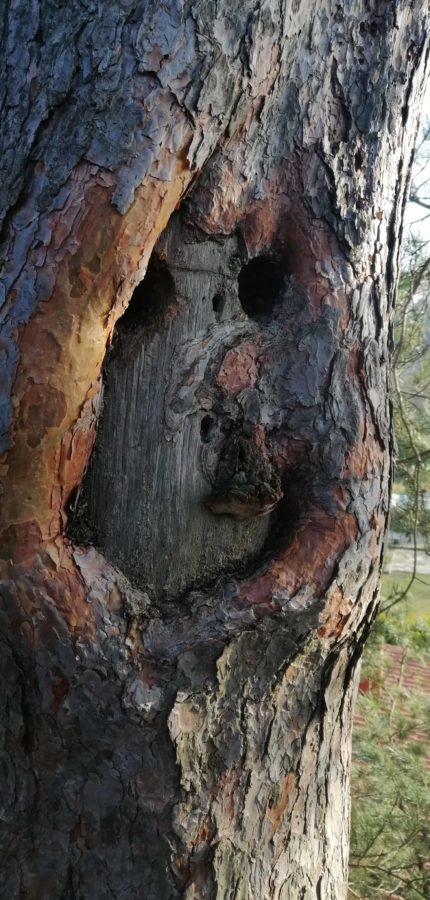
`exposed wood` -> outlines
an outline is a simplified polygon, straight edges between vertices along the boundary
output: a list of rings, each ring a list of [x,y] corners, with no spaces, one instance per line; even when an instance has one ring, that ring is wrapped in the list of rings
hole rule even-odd
[[[228,1],[56,5],[19,0],[5,11],[3,100],[0,150],[8,177],[0,178],[6,291],[1,323],[4,397],[2,401],[1,613],[1,895],[11,900],[158,900],[180,898],[207,900],[340,900],[346,894],[349,748],[357,663],[376,605],[390,482],[391,437],[388,392],[391,312],[396,280],[401,216],[429,47],[428,2],[270,0],[233,5]],[[101,410],[95,450],[84,481]]]
[[[270,521],[259,519],[246,523],[214,516],[205,506],[219,479],[219,455],[231,453],[245,426],[236,384],[231,398],[216,381],[226,347],[236,348],[240,340],[252,349],[259,329],[243,313],[238,297],[237,282],[242,260],[237,237],[215,240],[194,239],[191,229],[181,228],[177,215],[155,248],[162,265],[154,262],[120,324],[106,367],[103,410],[87,488],[81,496],[77,511],[93,525],[95,542],[137,584],[171,596],[209,578],[218,577],[236,562],[242,564],[261,550],[270,529]],[[247,439],[243,439],[243,454],[252,449],[255,427],[249,422]],[[244,359],[241,388],[253,378]],[[232,476],[233,460],[225,459],[226,479]],[[212,308],[218,296],[222,311]],[[234,365],[235,378],[240,378],[238,365]]]

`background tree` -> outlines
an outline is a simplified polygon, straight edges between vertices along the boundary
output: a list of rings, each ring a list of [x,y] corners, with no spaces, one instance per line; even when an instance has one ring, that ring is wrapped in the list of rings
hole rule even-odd
[[[391,472],[391,437],[388,398],[389,325],[396,280],[402,211],[429,47],[427,2],[305,2],[190,2],[55,3],[18,1],[4,10],[1,153],[7,176],[1,179],[5,299],[2,311],[2,613],[2,893],[9,898],[337,898],[346,894],[350,736],[356,666],[376,605]],[[95,435],[103,360],[113,339],[105,366],[103,416],[85,488],[80,491]],[[70,508],[75,510],[74,543],[65,531]]]
[[[429,266],[425,219],[428,158],[428,125],[424,122],[415,153],[410,198],[402,256],[402,267],[394,320],[393,391],[394,429],[398,444],[394,487],[396,504],[392,511],[389,538],[395,558],[399,541],[409,548],[410,572],[385,576],[392,589],[383,584],[384,601],[365,650],[361,678],[363,693],[359,698],[354,730],[352,780],[352,824],[350,886],[351,897],[395,896],[407,900],[430,895],[430,862],[428,858],[429,810],[425,800],[429,792],[429,699],[423,687],[428,680],[428,664],[430,648],[430,586],[422,572],[423,548],[428,550],[430,514],[428,508],[430,450],[428,440],[429,408]],[[417,591],[424,595],[427,587],[427,614],[424,606],[417,609]],[[398,667],[393,665],[393,650],[386,645],[402,648]],[[404,566],[407,558],[404,546],[399,564]]]
[[[394,489],[396,504],[391,512],[390,550],[386,555],[390,564],[382,584],[383,603],[365,649],[361,674],[362,692],[359,697],[354,726],[352,778],[352,826],[350,872],[350,897],[396,897],[406,900],[430,896],[430,863],[428,856],[430,810],[426,800],[429,794],[429,730],[428,665],[430,657],[430,586],[423,572],[424,550],[428,552],[430,512],[428,508],[430,447],[428,442],[429,422],[429,337],[430,307],[428,241],[426,234],[426,203],[429,138],[429,125],[424,121],[415,153],[402,256],[402,267],[394,319],[393,391],[394,429],[397,440]],[[401,573],[392,572],[392,565],[402,567]],[[410,571],[404,570],[409,556]],[[397,547],[403,543],[400,557]],[[393,646],[402,650],[399,656]]]
[[[393,386],[394,430],[398,446],[395,465],[395,479],[396,503],[391,514],[391,529],[412,540],[411,573],[406,584],[395,586],[388,597],[387,605],[395,604],[405,599],[416,581],[420,581],[418,570],[418,553],[429,548],[430,528],[429,490],[430,486],[430,447],[428,437],[430,418],[430,273],[429,242],[426,236],[426,219],[428,214],[424,212],[426,202],[429,141],[429,125],[424,121],[414,157],[413,178],[410,191],[410,209],[418,210],[418,216],[407,226],[402,253],[402,269],[397,297],[394,324]]]
[[[358,720],[354,729],[352,780],[352,827],[350,873],[350,897],[384,898],[393,895],[404,900],[416,900],[430,896],[429,834],[430,830],[430,747],[429,743],[430,701],[428,690],[428,669],[430,658],[430,624],[412,623],[405,616],[404,605],[378,616],[371,638],[365,649],[362,671],[362,683],[367,689],[358,699]],[[393,657],[387,651],[387,644],[402,648],[398,666],[393,668]]]

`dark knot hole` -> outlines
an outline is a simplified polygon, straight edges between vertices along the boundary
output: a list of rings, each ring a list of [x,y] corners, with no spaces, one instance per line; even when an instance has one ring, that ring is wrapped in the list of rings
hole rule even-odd
[[[122,317],[117,322],[117,333],[135,331],[141,327],[153,332],[161,329],[168,318],[168,310],[175,298],[175,287],[173,278],[165,262],[154,253],[150,259],[145,276],[141,282],[136,286],[128,306]]]
[[[201,421],[200,429],[202,442],[206,443],[210,440],[213,433],[215,427],[216,421],[215,417],[210,415],[204,415]]]
[[[250,260],[241,270],[238,281],[239,299],[243,310],[250,318],[255,319],[262,317],[270,316],[276,306],[282,301],[285,284],[286,271],[276,260],[267,256],[260,256]]]

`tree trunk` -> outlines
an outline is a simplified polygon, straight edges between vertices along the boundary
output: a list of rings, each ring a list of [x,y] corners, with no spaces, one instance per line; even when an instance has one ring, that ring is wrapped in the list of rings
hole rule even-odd
[[[429,18],[426,0],[350,0],[344,3],[300,0],[153,2],[16,2],[4,10],[1,148],[6,175],[0,180],[5,295],[1,311],[1,556],[1,896],[10,900],[216,898],[220,900],[341,900],[346,894],[349,806],[348,777],[355,676],[362,646],[375,612],[389,493],[392,450],[388,388],[390,329],[402,212],[429,49]]]

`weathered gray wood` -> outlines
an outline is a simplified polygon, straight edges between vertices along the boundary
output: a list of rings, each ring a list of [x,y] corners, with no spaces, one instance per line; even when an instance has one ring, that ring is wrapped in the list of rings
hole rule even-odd
[[[226,347],[234,348],[240,339],[255,337],[257,329],[243,313],[238,297],[238,276],[244,254],[239,252],[237,237],[220,240],[193,240],[191,229],[181,229],[176,216],[154,251],[163,264],[150,266],[146,280],[136,290],[132,307],[119,322],[112,350],[105,366],[103,406],[89,476],[76,513],[93,526],[92,540],[139,586],[159,595],[163,591],[170,596],[233,570],[251,561],[263,546],[271,525],[267,518],[242,521],[216,516],[204,505],[216,485],[218,458],[223,448],[231,447],[244,426],[241,400],[227,397],[215,380]],[[152,312],[145,315],[145,309],[159,289]],[[214,299],[219,297],[222,310],[212,308]],[[247,442],[252,447],[251,422]],[[241,376],[247,381],[246,367]]]
[[[5,299],[1,308],[2,448],[0,663],[1,839],[0,894],[11,900],[174,900],[341,900],[345,895],[348,843],[348,774],[354,686],[359,657],[376,605],[390,482],[392,452],[388,395],[390,328],[403,204],[429,45],[428,2],[297,0],[163,2],[61,3],[16,0],[4,9],[0,153],[7,175],[1,178]],[[142,280],[142,316],[121,316]],[[97,441],[85,484],[78,497],[102,405]],[[65,529],[71,504],[80,517],[70,540]]]

